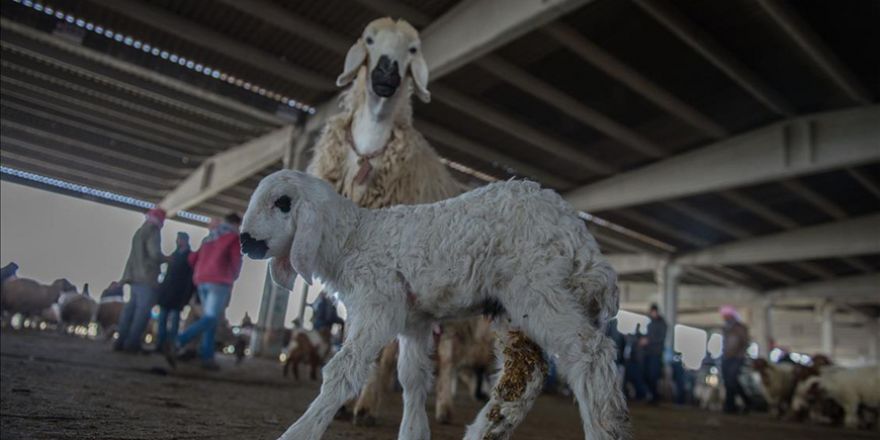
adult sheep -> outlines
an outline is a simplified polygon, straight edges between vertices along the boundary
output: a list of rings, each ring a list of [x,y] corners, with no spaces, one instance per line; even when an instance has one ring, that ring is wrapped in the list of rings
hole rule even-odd
[[[87,326],[94,320],[98,307],[96,301],[91,297],[88,288],[88,284],[85,283],[82,294],[75,291],[63,293],[58,300],[60,320],[62,327],[73,326]]]
[[[328,183],[297,171],[281,170],[263,179],[252,196],[242,225],[242,251],[253,259],[271,258],[270,272],[275,282],[291,288],[297,272],[307,282],[319,277],[328,290],[338,292],[348,311],[347,336],[340,351],[324,366],[322,391],[302,417],[281,436],[284,440],[318,439],[323,435],[338,408],[360,390],[379,351],[396,336],[400,342],[398,370],[405,400],[399,439],[428,439],[430,435],[425,405],[433,368],[430,358],[433,321],[478,315],[488,307],[495,311],[503,368],[490,400],[467,430],[466,439],[508,438],[540,393],[547,369],[542,350],[552,356],[576,397],[586,438],[592,440],[620,439],[627,436],[626,406],[615,365],[616,348],[603,332],[608,320],[617,313],[619,300],[614,269],[605,261],[579,214],[556,193],[531,182],[514,181],[498,182],[438,203],[373,210],[361,208],[336,193]]]
[[[465,190],[464,186],[454,179],[427,141],[413,126],[411,98],[412,92],[424,102],[429,102],[428,80],[429,72],[421,51],[418,32],[406,21],[381,18],[369,23],[361,36],[349,50],[345,59],[344,70],[337,80],[337,86],[351,86],[340,95],[342,111],[328,120],[318,141],[308,172],[330,183],[337,192],[365,208],[382,208],[402,204],[430,203],[456,196]],[[441,346],[449,348],[438,353],[441,378],[454,377],[458,368],[479,364],[492,350],[491,334],[468,335],[466,330],[474,328],[473,323],[448,323],[441,336]],[[375,422],[386,386],[391,382],[398,346],[393,342],[382,351],[379,361],[354,408],[355,423],[370,425]],[[451,417],[451,397],[454,384],[442,379],[438,384],[437,421],[448,422]],[[476,355],[451,359],[447,355],[472,353]]]
[[[860,418],[860,407],[875,408],[880,408],[880,367],[875,365],[853,368],[831,366],[823,368],[819,374],[808,378],[797,385],[792,402],[792,411],[797,412],[807,412],[815,422],[827,417],[833,420],[837,419],[837,414],[828,414],[829,409],[842,412],[842,418],[845,426],[853,428],[859,426]]]
[[[50,285],[43,285],[34,280],[25,278],[17,278],[3,283],[0,289],[0,309],[5,313],[13,314],[20,313],[26,315],[39,315],[46,309],[56,303],[63,292],[75,291],[75,287],[66,279],[57,279]]]

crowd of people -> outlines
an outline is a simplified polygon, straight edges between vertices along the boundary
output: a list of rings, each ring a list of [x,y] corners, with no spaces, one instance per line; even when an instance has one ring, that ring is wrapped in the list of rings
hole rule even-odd
[[[220,220],[213,220],[209,225],[209,233],[197,250],[191,249],[188,234],[181,232],[177,234],[175,251],[169,255],[163,255],[161,248],[161,235],[166,213],[161,209],[153,208],[148,211],[144,222],[132,238],[130,252],[119,284],[129,284],[131,295],[123,310],[118,329],[118,336],[113,350],[130,353],[145,352],[142,341],[154,307],[159,306],[157,339],[156,348],[164,354],[171,365],[175,366],[179,357],[185,356],[187,345],[200,337],[199,354],[202,367],[208,370],[220,369],[214,358],[216,326],[223,318],[231,297],[232,288],[241,271],[242,261],[239,240],[240,217],[233,212]],[[195,294],[200,318],[180,332],[181,312]],[[162,264],[166,265],[165,274],[161,273]]]
[[[650,320],[645,328],[637,323],[634,333],[625,335],[619,332],[614,321],[608,325],[608,334],[616,343],[618,350],[617,360],[623,379],[624,393],[630,401],[641,401],[657,405],[662,399],[661,384],[664,377],[668,377],[672,390],[672,399],[674,403],[685,404],[694,402],[694,378],[692,373],[686,371],[682,363],[680,354],[674,352],[666,343],[668,326],[657,305],[652,303],[648,312]],[[753,401],[743,387],[740,377],[747,360],[747,351],[751,342],[748,329],[735,309],[731,306],[724,306],[719,310],[723,322],[721,355],[719,360],[714,360],[708,354],[704,363],[708,366],[713,366],[720,362],[720,369],[725,391],[724,411],[732,414],[750,411]],[[737,397],[742,401],[742,408],[737,403]],[[666,367],[671,371],[665,372]]]

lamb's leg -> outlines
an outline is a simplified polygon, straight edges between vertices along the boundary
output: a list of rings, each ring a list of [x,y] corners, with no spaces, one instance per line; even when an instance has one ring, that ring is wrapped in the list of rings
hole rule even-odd
[[[380,350],[397,334],[402,330],[405,310],[384,305],[369,307],[363,306],[355,313],[349,312],[349,335],[342,348],[325,366],[323,372],[323,382],[320,393],[301,417],[278,440],[319,440],[333,419],[335,414],[345,401],[355,396],[370,374],[370,369]]]
[[[565,304],[565,295],[559,292],[553,300],[536,297],[528,307],[528,313],[522,323],[525,332],[555,359],[560,375],[564,376],[577,399],[586,439],[593,440],[618,440],[629,437],[627,408],[620,384],[620,376],[615,365],[616,350],[612,341],[590,323],[592,320],[585,317],[575,303]]]
[[[503,359],[503,367],[490,399],[478,415],[474,423],[467,427],[465,440],[499,440],[509,438],[513,431],[523,420],[541,391],[547,371],[547,366],[540,348],[520,331],[505,329],[498,331],[499,359]]]
[[[436,391],[435,420],[441,423],[446,424],[451,422],[455,382],[457,379],[455,366],[453,357],[454,349],[454,339],[450,337],[441,337],[440,341],[437,348],[437,358],[438,368]]]
[[[374,368],[366,385],[365,385],[355,406],[353,422],[357,425],[366,426],[370,426],[374,425],[379,414],[381,405],[388,387],[394,376],[395,363],[398,355],[398,344],[396,341],[384,347],[379,358],[377,368]]]
[[[404,411],[399,433],[399,440],[430,440],[430,432],[427,413],[425,405],[428,392],[430,388],[434,365],[430,357],[433,341],[430,325],[422,324],[417,324],[408,328],[399,338],[398,376],[403,388]]]

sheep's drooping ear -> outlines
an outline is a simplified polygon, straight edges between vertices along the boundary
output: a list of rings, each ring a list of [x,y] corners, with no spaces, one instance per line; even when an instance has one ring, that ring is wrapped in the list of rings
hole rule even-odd
[[[426,62],[421,52],[420,52],[412,58],[410,65],[411,74],[415,87],[415,92],[419,99],[426,103],[430,102],[431,95],[427,88],[429,76],[429,74]]]
[[[294,219],[296,226],[295,234],[290,252],[290,260],[293,268],[304,280],[307,284],[312,285],[312,276],[315,272],[316,268],[317,256],[322,234],[317,212],[314,206],[308,202],[301,202]]]
[[[343,73],[339,75],[336,82],[337,86],[342,87],[350,84],[357,74],[358,70],[365,62],[367,55],[366,47],[362,39],[358,39],[355,43],[349,50],[346,55]]]
[[[296,274],[291,265],[290,257],[276,257],[270,259],[269,272],[274,283],[289,290],[293,289]]]

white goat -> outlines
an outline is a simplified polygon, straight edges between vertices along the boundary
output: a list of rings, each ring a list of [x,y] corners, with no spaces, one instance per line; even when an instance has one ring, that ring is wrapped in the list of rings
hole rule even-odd
[[[430,435],[425,403],[432,376],[432,321],[477,315],[488,306],[495,310],[504,368],[490,400],[467,431],[466,439],[507,438],[524,418],[541,389],[546,370],[542,349],[552,356],[577,398],[586,438],[593,440],[617,439],[628,436],[626,407],[614,362],[616,353],[613,343],[603,333],[606,322],[619,310],[616,274],[599,252],[598,246],[575,210],[553,191],[541,189],[537,183],[515,181],[495,183],[442,202],[377,210],[362,209],[339,195],[325,182],[300,172],[284,170],[265,177],[254,192],[243,220],[242,251],[252,258],[271,258],[270,272],[277,283],[290,287],[297,272],[310,284],[313,277],[321,278],[328,290],[338,292],[348,311],[347,336],[342,349],[325,365],[322,391],[302,417],[281,436],[284,440],[318,439],[323,435],[338,408],[359,391],[380,349],[396,336],[400,342],[398,373],[404,392],[404,410],[399,439],[428,439]]]
[[[318,141],[307,172],[329,182],[337,192],[365,208],[383,208],[401,204],[431,203],[464,193],[465,187],[453,178],[429,143],[413,126],[411,99],[412,92],[424,102],[430,101],[427,65],[421,51],[418,32],[405,21],[382,18],[369,22],[361,36],[348,51],[343,71],[337,79],[337,86],[351,86],[340,95],[342,111],[328,120]],[[447,324],[440,343],[443,350],[438,350],[438,368],[443,379],[437,382],[436,419],[447,423],[451,417],[453,380],[445,380],[454,376],[458,368],[481,363],[481,359],[491,356],[491,338],[466,333],[476,327],[475,322],[456,322]],[[379,413],[383,395],[393,375],[398,349],[397,344],[391,344],[383,350],[379,361],[354,408],[354,422],[371,425]],[[447,357],[455,354],[462,355],[455,358]]]

